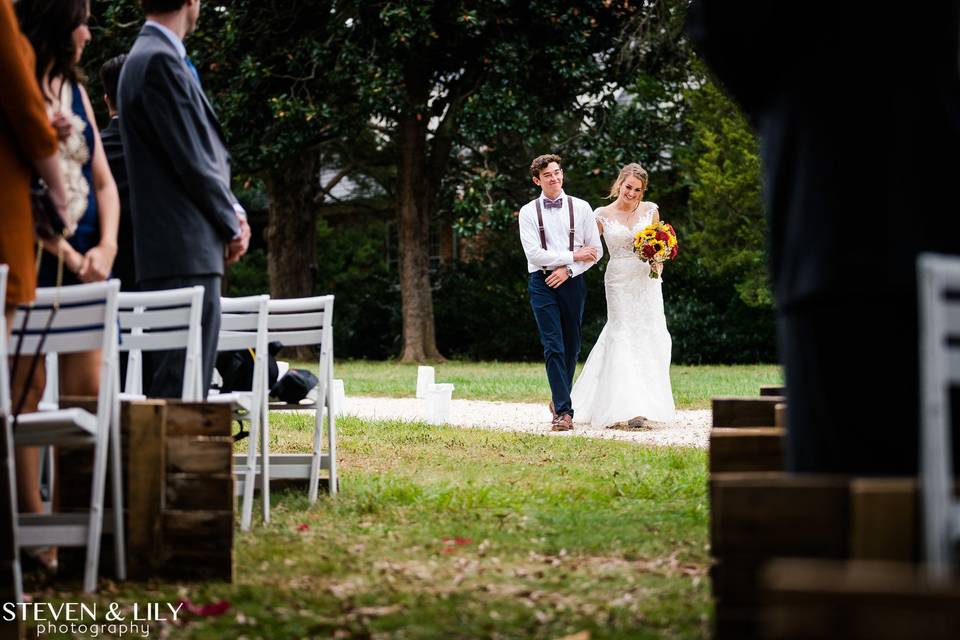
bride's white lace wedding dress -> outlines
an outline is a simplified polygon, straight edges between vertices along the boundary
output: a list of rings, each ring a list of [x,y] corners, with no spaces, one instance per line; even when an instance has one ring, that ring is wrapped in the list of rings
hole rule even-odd
[[[597,212],[597,218],[602,224],[610,258],[604,275],[608,319],[582,370],[571,393],[576,426],[590,428],[602,428],[638,417],[656,421],[671,420],[675,414],[669,372],[672,342],[665,321],[661,280],[649,278],[650,267],[633,254],[634,234],[652,222],[656,204],[647,209],[640,213],[630,228]]]

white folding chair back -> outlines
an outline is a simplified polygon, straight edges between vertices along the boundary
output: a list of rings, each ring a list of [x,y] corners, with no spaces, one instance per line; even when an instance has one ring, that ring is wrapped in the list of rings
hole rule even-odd
[[[280,342],[284,347],[303,346],[316,346],[319,353],[316,401],[313,405],[270,404],[272,410],[292,410],[315,409],[315,426],[312,455],[288,454],[275,456],[273,461],[274,477],[309,479],[308,497],[311,503],[317,500],[319,475],[321,469],[328,469],[330,494],[335,495],[338,490],[338,478],[336,460],[336,398],[333,389],[333,332],[332,327],[334,295],[292,299],[273,299],[269,301],[268,342]],[[325,408],[327,415],[327,452],[323,454],[323,414]]]
[[[78,514],[20,514],[18,536],[20,545],[41,546],[87,546],[83,589],[88,592],[95,591],[99,562],[100,539],[103,528],[103,502],[109,453],[112,474],[113,528],[118,578],[125,579],[125,563],[123,531],[119,428],[111,418],[116,405],[117,355],[117,299],[119,280],[106,282],[37,290],[35,303],[18,309],[9,349],[14,349],[22,337],[21,356],[30,356],[36,353],[74,353],[100,349],[102,357],[96,415],[77,408],[23,414],[18,417],[13,440],[17,446],[86,446],[94,449],[90,512]],[[50,326],[45,340],[41,341],[49,320]]]
[[[121,331],[119,350],[129,352],[124,392],[128,396],[142,396],[142,353],[146,351],[162,351],[182,349],[186,351],[181,399],[185,401],[199,401],[203,400],[202,385],[201,327],[203,291],[202,285],[163,291],[139,292],[123,292],[119,294],[118,302]]]
[[[960,538],[960,502],[955,498],[954,489],[955,472],[952,450],[950,386],[960,386],[960,258],[923,253],[918,260],[920,315],[922,410],[921,465],[925,528],[926,558],[931,574],[938,577],[947,576],[957,560],[956,551]]]
[[[13,595],[16,602],[23,602],[22,581],[17,525],[18,513],[13,445],[9,419],[12,406],[8,362],[8,354],[6,340],[6,324],[5,315],[0,314],[0,336],[4,337],[0,342],[0,427],[2,431],[2,455],[1,461],[4,487],[4,494],[0,502],[6,506],[6,512],[2,514],[3,525],[10,528],[0,538],[9,539],[9,545],[0,552],[4,561],[10,563],[13,582]],[[6,287],[9,268],[4,264],[0,264],[0,300],[5,300]]]
[[[254,353],[254,367],[251,391],[209,395],[208,402],[233,401],[248,410],[246,416],[250,422],[247,454],[239,456],[234,471],[240,480],[236,489],[242,494],[241,529],[248,530],[251,525],[255,478],[260,477],[264,523],[269,522],[270,495],[269,488],[269,422],[266,408],[268,389],[267,331],[267,307],[270,296],[258,295],[238,298],[221,298],[221,325],[217,348],[218,352],[252,349]],[[257,454],[258,443],[260,448],[259,460]]]

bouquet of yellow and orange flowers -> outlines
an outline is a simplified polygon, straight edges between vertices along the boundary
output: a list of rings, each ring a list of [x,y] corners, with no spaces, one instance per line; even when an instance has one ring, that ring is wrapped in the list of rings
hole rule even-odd
[[[634,251],[641,261],[648,262],[651,266],[649,277],[653,279],[659,279],[659,273],[653,268],[655,264],[661,264],[676,257],[678,250],[678,243],[676,233],[670,224],[661,222],[650,224],[635,235]]]

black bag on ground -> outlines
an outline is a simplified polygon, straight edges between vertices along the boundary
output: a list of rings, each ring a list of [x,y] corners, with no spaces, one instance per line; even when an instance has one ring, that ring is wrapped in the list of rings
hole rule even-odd
[[[296,404],[306,397],[309,392],[317,385],[319,381],[318,377],[308,370],[300,369],[291,369],[271,388],[270,395],[279,399],[288,404]]]
[[[252,387],[254,364],[254,349],[232,351],[225,351],[218,354],[215,365],[223,381],[220,391],[224,393],[235,391],[252,391]],[[279,342],[270,342],[268,346],[268,386],[273,386],[277,382],[279,370],[275,356],[281,349],[283,345]]]

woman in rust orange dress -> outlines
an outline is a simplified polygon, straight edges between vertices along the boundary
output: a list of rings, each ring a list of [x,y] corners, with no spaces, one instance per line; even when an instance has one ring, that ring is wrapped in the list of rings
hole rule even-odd
[[[37,247],[30,204],[30,180],[34,173],[43,178],[62,217],[66,216],[66,191],[60,172],[56,133],[47,115],[45,103],[35,78],[33,52],[27,40],[20,32],[11,0],[0,0],[0,263],[8,264],[10,269],[4,306],[7,333],[0,338],[8,340],[16,305],[33,299],[36,283],[35,251]],[[38,511],[40,499],[36,486],[37,470],[37,454],[35,449],[17,451],[18,490],[21,506],[26,511]],[[13,398],[18,398],[22,380],[14,380]],[[37,398],[28,399],[27,405],[36,407]],[[20,479],[27,479],[26,487]]]

